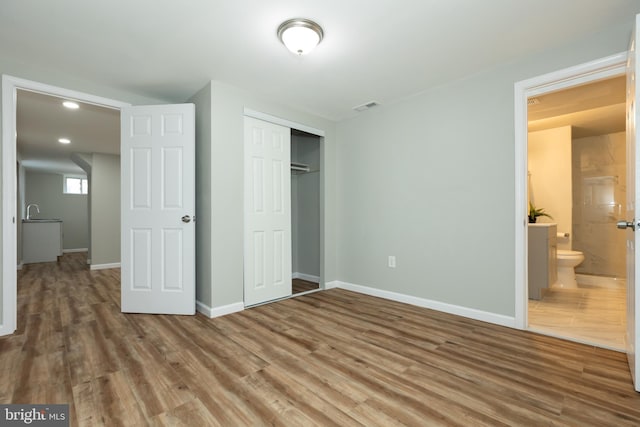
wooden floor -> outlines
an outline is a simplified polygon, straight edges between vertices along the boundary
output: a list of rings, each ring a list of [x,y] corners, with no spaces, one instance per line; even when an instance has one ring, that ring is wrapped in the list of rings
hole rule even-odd
[[[529,300],[529,329],[537,331],[622,351],[626,348],[626,289],[622,287],[614,288],[580,287],[576,289],[559,289],[555,288],[547,289],[542,299],[538,301]]]
[[[417,426],[457,425],[462,426],[640,426],[640,394],[634,393],[624,354],[519,331],[336,289],[309,294],[215,319],[198,316],[123,315],[119,310],[119,270],[88,271],[79,255],[66,255],[61,262],[27,266],[19,275],[19,328],[15,335],[0,339],[0,403],[71,403],[71,425],[116,425],[255,426],[261,425],[382,426],[406,425]]]
[[[319,284],[314,282],[309,281],[300,279],[292,279],[292,294],[294,295],[300,293],[309,291],[319,289]]]

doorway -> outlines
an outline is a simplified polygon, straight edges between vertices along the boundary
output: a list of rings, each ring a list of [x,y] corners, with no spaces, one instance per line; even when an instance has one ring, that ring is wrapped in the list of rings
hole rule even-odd
[[[3,223],[2,227],[3,243],[3,298],[2,323],[0,327],[0,335],[6,335],[14,332],[17,325],[17,267],[16,263],[18,258],[17,243],[17,217],[18,211],[17,182],[15,168],[17,162],[16,139],[17,130],[16,123],[16,108],[17,90],[23,90],[66,99],[117,110],[130,105],[126,103],[40,83],[3,75],[2,82],[3,140],[2,144],[3,160]]]
[[[626,255],[625,234],[616,229],[616,221],[625,216],[626,194],[625,75],[584,84],[528,98],[528,201],[530,211],[528,230],[528,328],[533,331],[621,351],[625,351],[626,319]]]
[[[529,208],[528,201],[528,158],[527,154],[528,124],[527,116],[529,99],[593,82],[600,81],[625,74],[626,53],[620,53],[609,57],[544,75],[524,81],[515,83],[515,117],[516,139],[515,151],[516,169],[516,219],[515,224],[516,248],[516,286],[515,290],[516,326],[522,329],[529,329],[528,308],[529,295],[528,280],[528,251],[527,220]]]
[[[77,101],[72,102],[62,97],[18,89],[16,99],[17,153],[19,160],[19,174],[25,178],[17,184],[18,199],[25,199],[18,204],[16,223],[19,235],[22,227],[33,228],[42,228],[47,226],[32,224],[31,220],[55,219],[60,221],[63,237],[61,246],[64,253],[87,252],[87,262],[92,270],[119,267],[120,203],[120,111]],[[45,261],[42,257],[33,257],[29,250],[42,249],[36,232],[35,241],[22,247],[18,238],[18,261],[26,263]],[[30,212],[26,212],[27,206],[31,207]],[[49,261],[56,258],[46,257]]]

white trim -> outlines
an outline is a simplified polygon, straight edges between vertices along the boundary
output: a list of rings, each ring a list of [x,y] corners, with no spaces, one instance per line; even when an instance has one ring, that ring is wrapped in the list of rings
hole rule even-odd
[[[325,131],[302,124],[278,117],[257,111],[248,108],[244,108],[244,115],[250,117],[286,127],[303,131],[317,136],[324,137],[325,135]]]
[[[333,288],[338,288],[341,282],[336,280],[337,281],[333,281],[325,283],[324,290],[335,289]]]
[[[576,273],[576,279],[579,288],[584,287],[590,288],[613,289],[626,289],[626,279],[624,278],[609,277],[586,274]]]
[[[93,264],[90,266],[90,270],[99,270],[108,269],[121,268],[121,263],[110,263],[106,264]]]
[[[299,279],[315,283],[320,283],[320,277],[318,276],[310,275],[303,273],[296,272],[292,273],[292,279]]]
[[[65,249],[64,248],[63,253],[73,253],[88,252],[88,248],[76,248],[74,249]]]
[[[243,311],[245,307],[243,302],[234,303],[227,305],[219,307],[212,308],[205,304],[199,301],[196,301],[196,307],[197,311],[206,316],[210,318],[218,317],[238,312]]]
[[[16,151],[16,105],[17,89],[41,93],[115,109],[120,109],[131,104],[119,101],[15,77],[7,75],[2,75],[2,206],[2,266],[10,266],[16,262],[17,254],[16,227],[14,217],[16,210],[16,179],[15,175]],[[2,317],[0,325],[0,336],[10,334],[15,331],[17,323],[17,271],[12,268],[3,268],[2,282],[3,296],[3,302]]]
[[[22,263],[21,261],[17,266],[17,270],[22,270],[22,269],[24,265],[23,261]]]
[[[515,327],[515,318],[503,315],[465,307],[441,302],[399,293],[338,281],[330,283],[337,283],[337,287],[343,289],[368,295],[417,306],[431,309],[460,316],[511,328]]]
[[[527,98],[591,82],[625,74],[625,67],[627,59],[627,52],[620,53],[518,82],[514,83],[515,171],[515,272],[515,328],[526,329],[528,325],[527,313],[528,295],[527,283],[528,279],[527,262],[528,258],[527,249],[527,145],[528,132],[527,124]]]
[[[2,237],[3,241],[2,248],[2,263],[3,267],[2,282],[3,297],[2,318],[0,322],[0,336],[11,334],[15,331],[17,323],[17,271],[12,268],[3,268],[14,264],[17,258],[16,220],[15,216],[16,208],[16,183],[14,170],[16,162],[16,85],[3,74],[2,83],[2,190],[3,194],[2,221]]]

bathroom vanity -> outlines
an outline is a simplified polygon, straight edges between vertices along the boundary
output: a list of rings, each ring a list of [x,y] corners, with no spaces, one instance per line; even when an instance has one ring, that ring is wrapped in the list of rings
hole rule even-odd
[[[52,262],[57,261],[57,257],[62,255],[63,246],[62,245],[62,221],[58,219],[31,219],[22,221],[23,264],[43,262]]]
[[[542,290],[551,287],[557,280],[557,224],[528,224],[528,298],[538,300],[542,298]]]

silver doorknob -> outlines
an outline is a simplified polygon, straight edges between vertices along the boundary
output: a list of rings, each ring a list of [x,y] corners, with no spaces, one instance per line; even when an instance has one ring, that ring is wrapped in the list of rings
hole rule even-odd
[[[191,219],[189,215],[184,215],[181,219],[183,223],[188,223],[192,220]]]
[[[635,226],[633,220],[632,222],[622,221],[618,221],[616,225],[618,229],[623,229],[630,228],[633,230],[635,230]]]

